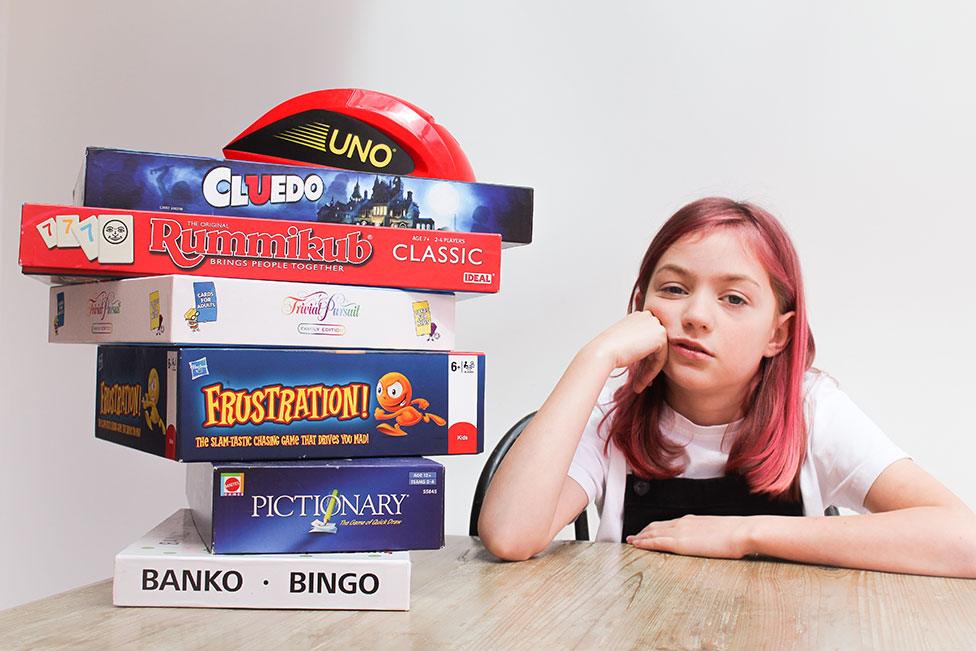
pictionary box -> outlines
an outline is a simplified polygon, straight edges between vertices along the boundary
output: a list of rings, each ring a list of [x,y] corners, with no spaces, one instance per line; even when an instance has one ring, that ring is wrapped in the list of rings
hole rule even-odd
[[[501,242],[498,234],[433,232],[368,226],[130,211],[64,206],[25,204],[22,211],[20,261],[24,273],[64,277],[123,277],[179,274],[283,281],[328,283],[484,293],[498,292]]]
[[[484,233],[499,233],[506,245],[530,244],[532,236],[533,191],[529,188],[463,182],[345,170],[228,160],[88,147],[74,202],[84,206],[219,216],[231,216],[356,225],[384,226],[414,230]]]
[[[452,294],[352,286],[169,275],[58,286],[50,288],[49,341],[53,343],[168,343],[190,345],[236,345],[423,350],[452,350],[455,342],[455,298]]]
[[[182,509],[115,556],[112,603],[117,606],[233,608],[394,610],[409,610],[411,565],[408,551],[306,554],[218,555],[209,552],[195,526],[189,509]]]
[[[188,347],[103,345],[98,347],[95,417],[96,437],[179,461],[222,461],[463,454],[479,454],[483,448],[484,355],[477,353],[459,353],[270,348],[192,348]]]
[[[420,457],[394,458],[314,461],[190,464],[187,469],[187,497],[195,523],[205,544],[215,554],[380,551],[438,549],[444,545],[444,466]]]

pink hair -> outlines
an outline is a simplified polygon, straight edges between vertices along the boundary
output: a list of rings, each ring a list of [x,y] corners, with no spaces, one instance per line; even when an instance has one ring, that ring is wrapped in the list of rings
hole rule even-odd
[[[744,476],[753,492],[799,497],[798,478],[806,447],[806,431],[802,403],[803,376],[812,365],[815,354],[814,340],[808,323],[799,260],[791,241],[781,224],[769,213],[753,204],[717,197],[699,199],[681,208],[662,226],[645,253],[630,299],[628,313],[643,307],[645,291],[661,257],[678,240],[690,234],[707,234],[719,228],[733,228],[742,235],[768,274],[780,314],[793,311],[788,344],[779,354],[762,360],[746,398],[745,416],[729,454],[725,472]],[[657,479],[675,477],[685,470],[679,460],[683,447],[666,441],[660,429],[665,379],[662,372],[642,394],[634,393],[630,379],[615,392],[613,404],[603,421],[611,419],[607,447],[611,439],[620,448],[634,472],[641,477]]]

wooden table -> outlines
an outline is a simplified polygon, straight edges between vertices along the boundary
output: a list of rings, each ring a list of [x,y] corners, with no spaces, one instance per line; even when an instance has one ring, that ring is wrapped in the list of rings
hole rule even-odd
[[[543,555],[525,563],[498,563],[475,538],[451,536],[443,550],[413,553],[412,603],[410,612],[282,611],[149,608],[116,608],[112,606],[110,580],[0,612],[0,645],[1,649],[76,646],[91,648],[276,648],[529,648],[617,648],[621,647],[719,649],[976,648],[976,581],[845,570],[766,561],[723,561],[645,552],[621,544],[557,542]]]

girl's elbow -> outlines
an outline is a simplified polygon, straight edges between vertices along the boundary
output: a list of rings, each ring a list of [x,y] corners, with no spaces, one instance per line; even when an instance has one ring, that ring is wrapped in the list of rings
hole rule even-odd
[[[964,524],[959,535],[960,541],[960,548],[957,556],[959,565],[956,575],[962,578],[968,578],[972,579],[976,578],[976,514],[967,508],[963,510],[962,517]]]
[[[959,549],[953,560],[940,571],[932,573],[953,578],[976,579],[976,544],[970,544],[964,549]]]
[[[480,522],[478,532],[482,542],[486,549],[495,556],[502,560],[511,561],[522,561],[530,558],[541,550],[527,537],[515,534],[498,532],[492,527]]]
[[[946,548],[946,557],[952,559],[951,564],[945,571],[946,575],[958,578],[976,579],[976,514],[966,508],[961,515],[962,523],[951,535],[955,542]]]
[[[962,578],[976,579],[976,523],[969,528],[969,532],[966,538],[964,546],[965,550],[961,557],[961,564],[959,576]]]
[[[962,572],[958,574],[958,578],[972,579],[976,579],[976,553],[973,558],[971,558],[967,566],[963,568]]]
[[[522,561],[527,560],[535,554],[535,551],[529,546],[517,541],[499,541],[491,540],[490,542],[483,539],[486,549],[501,560],[508,561]]]

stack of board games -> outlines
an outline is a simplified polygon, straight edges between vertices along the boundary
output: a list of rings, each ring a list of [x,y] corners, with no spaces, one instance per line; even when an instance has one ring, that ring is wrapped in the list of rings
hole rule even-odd
[[[481,453],[484,445],[484,354],[455,351],[455,293],[487,294],[498,291],[501,247],[531,242],[531,189],[330,169],[89,148],[76,194],[78,206],[24,205],[20,260],[24,272],[51,280],[48,341],[97,344],[95,437],[187,464],[187,509],[176,513],[116,557],[115,605],[284,608],[409,609],[410,550],[439,549],[444,541],[444,467],[426,456]]]

